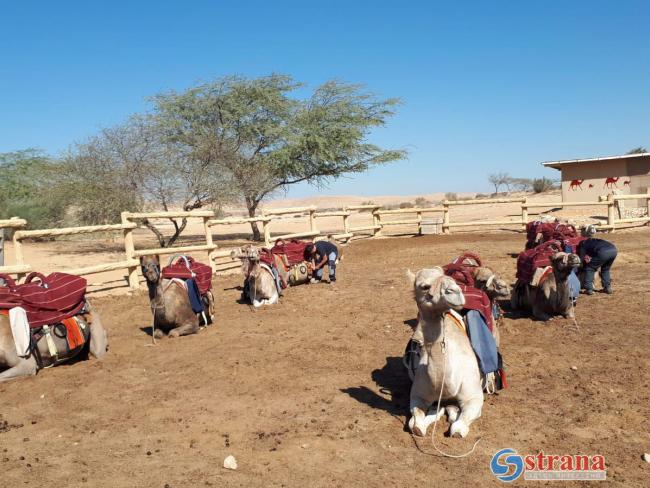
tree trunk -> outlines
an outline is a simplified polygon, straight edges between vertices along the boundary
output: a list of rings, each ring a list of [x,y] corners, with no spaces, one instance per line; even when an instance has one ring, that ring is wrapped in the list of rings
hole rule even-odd
[[[249,217],[252,218],[256,216],[256,212],[259,202],[258,200],[253,199],[249,197],[246,197],[246,204],[248,212]],[[257,222],[250,222],[252,233],[252,237],[253,241],[259,242],[263,240],[262,239],[260,231]]]

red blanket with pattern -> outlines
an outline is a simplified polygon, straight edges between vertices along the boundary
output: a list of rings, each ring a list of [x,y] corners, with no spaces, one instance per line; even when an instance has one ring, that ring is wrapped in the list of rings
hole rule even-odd
[[[167,266],[162,269],[162,278],[169,279],[175,278],[184,280],[194,278],[197,284],[200,294],[203,295],[211,289],[212,274],[212,270],[210,266],[198,262],[188,256],[179,256],[176,261]]]
[[[8,309],[19,306],[26,310],[28,320],[31,328],[37,328],[47,324],[53,324],[58,323],[79,313],[84,306],[87,282],[85,278],[64,273],[55,272],[47,276],[35,272],[29,274],[23,284],[16,284],[13,279],[5,275],[2,276],[8,285],[0,287],[0,309]]]
[[[492,331],[494,324],[494,320],[492,312],[492,305],[487,295],[482,291],[472,286],[468,286],[458,283],[465,297],[465,303],[464,310],[477,310],[485,319],[489,329]]]
[[[517,262],[517,271],[516,276],[518,280],[529,284],[537,268],[550,266],[550,256],[557,252],[563,251],[563,246],[561,242],[556,240],[552,240],[543,243],[533,248],[522,252],[519,256]]]
[[[305,261],[305,249],[311,243],[306,241],[294,240],[277,242],[270,251],[274,254],[278,254],[285,255],[290,266],[301,263]]]

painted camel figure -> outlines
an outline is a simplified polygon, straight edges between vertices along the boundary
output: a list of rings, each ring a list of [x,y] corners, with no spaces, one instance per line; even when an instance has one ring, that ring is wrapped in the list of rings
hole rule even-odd
[[[582,183],[586,180],[582,179],[574,179],[570,182],[569,189],[570,190],[576,191],[578,188],[582,190]]]
[[[611,189],[614,187],[618,188],[617,183],[617,181],[621,178],[619,177],[607,177],[605,181],[603,188],[606,188]]]

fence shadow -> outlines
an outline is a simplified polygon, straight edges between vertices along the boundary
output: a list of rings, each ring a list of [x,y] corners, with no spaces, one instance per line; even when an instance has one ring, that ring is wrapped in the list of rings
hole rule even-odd
[[[344,388],[340,390],[359,402],[367,405],[372,408],[383,410],[394,416],[404,416],[408,414],[410,387],[411,383],[404,366],[401,357],[387,357],[386,362],[382,368],[376,369],[371,373],[371,377],[381,393],[390,397],[386,398],[367,387],[363,386]]]

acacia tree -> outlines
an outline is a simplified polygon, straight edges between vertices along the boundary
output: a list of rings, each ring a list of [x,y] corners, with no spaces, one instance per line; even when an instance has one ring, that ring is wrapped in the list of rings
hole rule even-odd
[[[306,99],[296,98],[296,89],[303,87],[287,75],[272,75],[254,79],[228,77],[195,87],[180,93],[172,92],[153,97],[153,117],[165,139],[192,162],[206,168],[212,168],[230,182],[229,186],[246,206],[249,216],[254,217],[261,202],[275,192],[304,181],[320,186],[347,173],[363,172],[374,165],[402,159],[406,153],[401,150],[386,150],[366,141],[372,128],[384,125],[398,103],[396,99],[379,99],[359,86],[330,81],[320,86]],[[253,238],[257,240],[261,237],[256,223],[252,223]]]
[[[488,180],[490,183],[494,185],[495,189],[495,193],[499,194],[498,193],[499,186],[505,185],[508,189],[511,181],[511,176],[507,173],[499,172],[501,173],[497,173],[489,175]]]
[[[75,186],[79,195],[75,208],[79,220],[85,223],[98,224],[119,221],[121,211],[141,211],[153,206],[168,210],[179,207],[187,211],[207,206],[219,206],[221,199],[228,194],[224,182],[214,170],[187,156],[176,147],[167,143],[157,130],[156,126],[148,116],[133,116],[125,123],[102,131],[87,141],[76,146],[67,158],[67,177]],[[166,237],[153,221],[144,219],[142,223],[154,233],[161,247],[171,246],[186,228],[187,220],[170,218],[173,228],[172,236]]]

